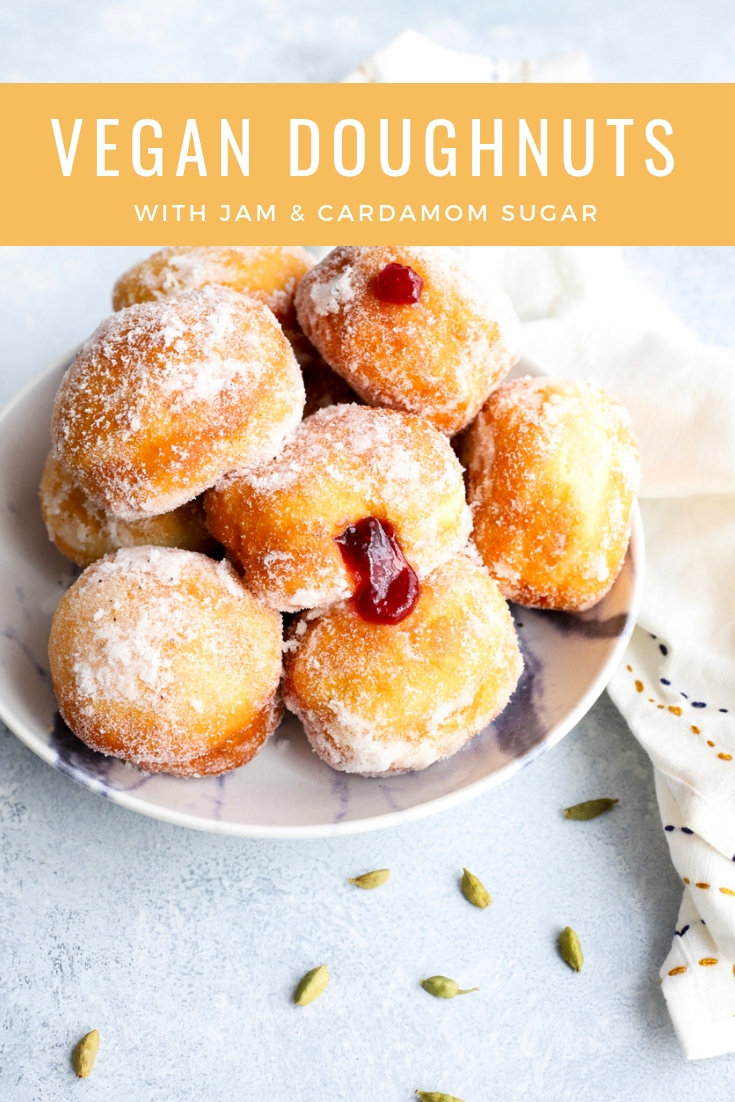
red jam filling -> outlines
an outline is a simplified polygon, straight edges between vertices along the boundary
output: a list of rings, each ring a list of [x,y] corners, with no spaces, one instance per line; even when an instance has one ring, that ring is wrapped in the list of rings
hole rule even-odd
[[[395,624],[406,618],[415,606],[419,596],[419,583],[415,573],[407,561],[390,522],[371,517],[367,517],[348,527],[336,539],[344,561],[359,584],[354,599],[358,613],[365,620],[372,623]]]
[[[380,271],[377,277],[376,286],[377,297],[383,301],[395,304],[406,305],[418,303],[424,284],[423,279],[409,266],[402,265],[398,263],[390,263]]]

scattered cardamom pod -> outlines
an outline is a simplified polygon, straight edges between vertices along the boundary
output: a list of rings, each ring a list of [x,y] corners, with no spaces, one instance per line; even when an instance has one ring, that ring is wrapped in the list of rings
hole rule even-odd
[[[379,869],[361,875],[355,878],[351,878],[349,882],[361,888],[369,890],[374,889],[384,884],[389,878],[391,873],[391,869]]]
[[[421,985],[428,993],[437,998],[448,999],[454,998],[455,996],[479,990],[478,986],[470,989],[460,989],[458,984],[453,980],[445,976],[437,975],[421,981]]]
[[[416,1090],[416,1094],[418,1095],[422,1102],[462,1102],[462,1100],[454,1096],[441,1092],[436,1092],[432,1091],[428,1092]]]
[[[565,809],[564,814],[569,820],[584,821],[593,819],[597,817],[610,809],[619,802],[617,798],[601,798],[583,802]]]
[[[79,1040],[74,1049],[72,1059],[74,1069],[78,1077],[83,1078],[90,1076],[99,1048],[100,1038],[98,1030],[94,1029],[86,1034]]]
[[[324,964],[309,970],[303,977],[296,988],[293,1000],[296,1005],[303,1006],[312,1002],[324,992],[328,984],[330,977],[328,966]]]
[[[571,927],[566,926],[559,936],[559,947],[562,957],[569,966],[577,972],[581,971],[584,962],[584,958],[580,942],[577,934]]]
[[[492,900],[487,890],[479,879],[464,867],[461,885],[462,891],[466,899],[473,905],[479,908],[485,908],[491,904]]]

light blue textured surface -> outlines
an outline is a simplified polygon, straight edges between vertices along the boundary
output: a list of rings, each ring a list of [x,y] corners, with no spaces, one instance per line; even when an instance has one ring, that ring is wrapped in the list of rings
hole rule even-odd
[[[383,0],[208,0],[36,0],[4,0],[0,8],[0,78],[7,80],[77,81],[336,81],[408,26],[451,48],[514,57],[582,49],[590,53],[595,79],[613,81],[724,81],[735,77],[735,41],[733,10],[728,0],[610,0],[606,3],[584,0],[404,0],[399,4]]]
[[[735,1057],[688,1065],[679,1052],[658,988],[657,970],[669,947],[680,896],[657,815],[650,764],[606,698],[563,743],[503,787],[451,813],[385,833],[310,843],[257,842],[201,835],[140,818],[87,793],[40,762],[8,732],[0,733],[0,1100],[11,1102],[65,1102],[82,1096],[100,1102],[409,1102],[415,1088],[445,1090],[468,1101],[726,1102],[735,1090]],[[735,14],[726,0],[698,4],[591,0],[388,4],[211,2],[50,2],[0,3],[0,79],[333,80],[409,24],[454,47],[513,54],[587,48],[598,79],[734,79]],[[0,254],[0,401],[63,350],[85,337],[108,309],[109,286],[144,249],[1,249]],[[631,249],[627,260],[705,339],[735,344],[735,250]],[[327,960],[334,976],[325,997],[303,1011],[290,1006],[290,993],[303,970]],[[78,1084],[69,1066],[69,1049],[82,1031],[99,1027],[103,1041],[93,1079]],[[560,808],[578,800],[610,793],[622,802],[610,815],[589,824],[567,823]],[[588,961],[581,975],[572,974],[556,956],[555,937],[567,922],[579,931]],[[482,990],[449,1003],[432,1000],[417,983],[436,971]],[[474,911],[456,887],[463,863],[483,877],[495,899],[488,912]],[[395,871],[387,886],[372,894],[348,887],[347,877],[387,864]]]
[[[468,1102],[506,1100],[644,1099],[648,1102],[730,1098],[735,1079],[733,1060],[687,1065],[674,1039],[658,985],[658,966],[668,950],[680,894],[660,827],[648,762],[606,697],[576,732],[512,781],[457,811],[376,835],[307,843],[254,842],[197,834],[132,815],[76,787],[34,757],[9,734],[0,741],[4,830],[2,1014],[5,1032],[0,1098],[21,1102],[74,1099],[80,1089],[67,1065],[70,1046],[88,1028],[99,1027],[103,1043],[89,1094],[98,1102],[129,1100],[318,1102],[409,1102],[414,1088],[447,1090]],[[333,975],[327,993],[308,1009],[293,1008],[289,998],[302,972],[326,961]],[[619,795],[621,806],[592,823],[569,823],[560,812],[565,805],[603,793]],[[417,986],[422,978],[439,972],[482,990],[450,1002],[435,1001]],[[566,923],[578,930],[587,958],[578,976],[558,958],[554,940]],[[486,912],[469,907],[457,888],[463,864],[482,877],[495,900]],[[394,870],[388,885],[371,893],[349,886],[348,877],[386,865]]]

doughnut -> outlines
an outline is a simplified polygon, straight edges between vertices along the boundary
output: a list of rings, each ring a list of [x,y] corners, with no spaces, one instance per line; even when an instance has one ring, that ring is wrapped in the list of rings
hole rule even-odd
[[[249,761],[273,732],[281,716],[278,689],[282,666],[280,617],[248,593],[227,561],[217,563],[204,555],[172,548],[139,547],[120,550],[88,567],[62,598],[53,620],[49,644],[51,673],[61,715],[73,732],[92,749],[123,759],[147,771],[192,776],[225,772]]]
[[[526,606],[580,612],[595,605],[611,588],[622,566],[628,544],[634,495],[640,478],[639,453],[629,415],[620,402],[594,383],[540,378],[524,378],[501,386],[491,395],[466,437],[463,454],[468,466],[468,491],[473,512],[475,545],[491,575],[496,579],[505,597]]]
[[[121,520],[107,513],[78,488],[51,452],[45,464],[40,485],[41,510],[49,538],[63,554],[78,566],[85,567],[98,559],[123,547],[150,545],[174,547],[213,554],[218,546],[207,530],[201,497],[169,513],[132,521]]]
[[[349,527],[371,517],[389,524],[409,565],[421,580],[464,546],[472,523],[465,499],[462,469],[446,438],[422,418],[400,412],[355,405],[337,405],[322,410],[303,421],[274,461],[226,479],[204,496],[208,528],[244,569],[247,585],[270,606],[283,612],[322,607],[351,596],[359,585],[337,541]]]
[[[131,268],[119,278],[113,290],[112,302],[114,311],[142,302],[151,301],[214,284],[225,286],[236,291],[245,292],[261,301],[275,313],[285,329],[297,330],[293,302],[296,285],[314,263],[312,258],[301,246],[185,246],[164,248]]]
[[[210,286],[166,299],[134,305],[118,312],[103,322],[81,350],[63,380],[53,408],[52,437],[55,454],[82,491],[113,515],[126,519],[169,512],[190,501],[229,472],[262,463],[277,454],[284,440],[300,421],[304,403],[303,379],[290,346],[272,312],[260,302],[227,288]]]
[[[306,397],[304,412],[304,419],[321,409],[338,404],[360,403],[360,399],[344,380],[331,369],[313,347],[309,346],[312,354],[306,355],[293,346],[301,368]]]
[[[421,769],[456,752],[504,708],[518,682],[523,664],[510,612],[497,587],[484,569],[462,554],[456,555],[424,580],[415,610],[399,625],[371,624],[360,616],[352,601],[338,603],[323,614],[305,613],[295,622],[285,646],[284,702],[301,720],[314,751],[335,769],[373,777]]]
[[[467,425],[518,357],[520,327],[509,300],[499,288],[478,283],[446,251],[421,247],[338,247],[307,273],[296,288],[297,318],[304,332],[329,364],[367,403],[420,414],[445,433],[454,434]]]

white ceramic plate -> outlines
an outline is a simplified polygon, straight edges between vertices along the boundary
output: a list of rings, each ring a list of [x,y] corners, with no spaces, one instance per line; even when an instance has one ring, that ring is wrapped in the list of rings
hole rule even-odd
[[[227,775],[196,780],[149,774],[85,748],[59,719],[48,670],[47,643],[52,615],[62,593],[78,573],[49,543],[38,507],[38,483],[49,445],[49,424],[54,395],[71,356],[66,356],[30,383],[0,415],[0,717],[41,759],[87,788],[127,808],[180,825],[229,834],[256,837],[300,838],[352,833],[391,826],[459,804],[504,781],[557,742],[581,719],[604,689],[621,658],[636,617],[643,577],[643,538],[637,506],[630,548],[622,571],[611,591],[593,610],[577,615],[513,608],[525,659],[524,675],[506,711],[456,755],[423,771],[381,780],[355,777],[333,771],[312,752],[298,721],[290,716],[253,762]],[[545,373],[526,358],[515,367],[512,376]]]

